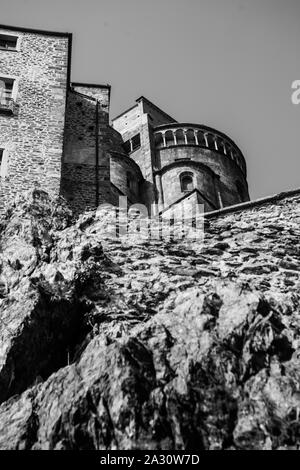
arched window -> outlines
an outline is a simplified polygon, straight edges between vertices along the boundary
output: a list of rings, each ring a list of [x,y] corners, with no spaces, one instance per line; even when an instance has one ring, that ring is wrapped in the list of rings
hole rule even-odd
[[[196,141],[195,138],[195,134],[193,129],[188,129],[186,133],[187,139],[188,144],[195,145]]]
[[[175,141],[174,143],[174,136],[172,131],[170,130],[169,130],[165,132],[165,137],[166,145],[168,146],[170,146],[174,145]]]
[[[193,190],[194,188],[193,177],[193,173],[189,172],[185,172],[180,175],[180,179],[181,189],[182,192],[189,192]]]
[[[176,132],[176,137],[177,145],[183,145],[185,144],[185,140],[183,130],[181,129],[177,129]]]

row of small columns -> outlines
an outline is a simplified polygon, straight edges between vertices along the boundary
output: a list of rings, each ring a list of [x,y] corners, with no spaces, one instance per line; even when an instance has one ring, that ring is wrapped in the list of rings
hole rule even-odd
[[[227,146],[223,140],[218,144],[218,140],[219,138],[212,133],[208,132],[202,132],[204,139],[206,148],[210,148],[209,147],[208,137],[211,136],[213,140],[215,150],[218,151],[222,148],[225,155],[230,155],[233,160],[237,160],[237,162],[240,166],[240,163],[237,157],[235,157],[236,153],[230,144],[227,143]],[[166,147],[168,146],[166,138],[166,132],[172,132],[173,137],[174,141],[174,145],[178,145],[178,141],[176,133],[179,130],[171,129],[168,129],[157,132],[156,135],[161,134],[163,141],[163,146]],[[198,130],[194,129],[180,129],[183,133],[185,145],[189,145],[188,138],[188,132],[193,132],[195,140],[195,145],[199,146]]]
[[[175,144],[176,145],[178,145],[177,137],[176,132],[175,130],[168,130],[164,131],[161,131],[160,134],[162,135],[163,141],[165,147],[167,146],[166,139],[166,135],[165,137],[166,132],[172,132]],[[188,141],[187,134],[188,130],[183,130],[184,137],[185,141],[185,144],[188,145]],[[198,137],[198,133],[194,130],[193,129],[196,145],[199,145]],[[203,133],[203,134],[207,148],[208,146],[208,141],[207,137],[208,133]]]

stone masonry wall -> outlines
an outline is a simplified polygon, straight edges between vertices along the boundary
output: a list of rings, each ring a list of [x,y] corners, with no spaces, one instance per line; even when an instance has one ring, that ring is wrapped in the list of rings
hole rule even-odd
[[[17,114],[12,116],[0,112],[0,147],[6,150],[6,167],[5,176],[0,177],[0,212],[4,207],[19,192],[37,186],[51,193],[58,194],[60,189],[61,167],[63,148],[63,140],[68,72],[68,57],[70,42],[70,35],[53,35],[34,32],[19,32],[1,29],[1,33],[6,33],[20,36],[20,49],[16,51],[0,50],[0,77],[11,77],[16,79],[16,92]]]
[[[216,211],[205,215],[205,231],[203,243],[196,239],[159,240],[143,238],[140,234],[133,238],[115,239],[108,238],[103,241],[104,248],[116,265],[123,265],[122,289],[119,293],[121,299],[125,298],[128,306],[136,293],[143,293],[143,303],[146,312],[148,303],[152,305],[156,297],[160,299],[172,292],[183,291],[190,287],[197,287],[206,291],[215,283],[233,281],[242,286],[250,285],[266,293],[287,293],[299,291],[300,283],[300,191],[264,200],[260,203],[251,202],[221,211]],[[105,233],[105,227],[102,219],[99,218],[97,235],[102,239]],[[128,284],[136,286],[132,291],[127,288]]]
[[[65,150],[63,160],[61,194],[68,200],[75,212],[79,212],[95,208],[97,203],[111,202],[110,165],[110,150],[122,152],[122,139],[118,132],[108,125],[109,95],[109,90],[106,86],[102,89],[99,87],[79,86],[74,90],[69,92],[68,97],[65,142]],[[98,176],[96,169],[96,103],[95,98],[99,100],[98,113]]]
[[[109,168],[109,157],[100,144],[100,138],[98,142],[99,154],[99,167],[98,178],[96,172],[96,102],[74,91],[70,91],[68,94],[64,152],[62,170],[62,178],[61,193],[68,201],[76,212],[87,209],[93,209],[96,205],[97,197],[100,201],[109,196],[110,179]],[[107,119],[104,112],[99,109],[99,129],[100,127],[100,119],[106,126]]]
[[[125,141],[139,133],[141,141],[141,146],[137,149],[129,154],[132,159],[138,164],[145,180],[143,195],[143,200],[141,201],[149,207],[154,201],[154,195],[153,166],[152,157],[154,149],[151,134],[149,116],[143,112],[143,104],[140,100],[136,106],[113,121],[113,127],[121,134],[124,141]]]
[[[68,95],[65,141],[65,148],[63,160],[61,193],[69,202],[76,213],[95,208],[97,203],[116,203],[116,197],[112,190],[111,183],[114,179],[114,174],[111,174],[111,168],[114,173],[114,167],[110,161],[111,155],[124,153],[122,136],[109,125],[109,107],[110,89],[107,85],[101,86],[79,85],[73,84],[72,89]],[[98,100],[98,177],[96,170],[96,100]]]
[[[112,120],[112,124],[115,129],[120,132],[122,136],[124,141],[126,141],[133,136],[139,132],[140,123],[142,110],[137,103],[133,108],[124,113],[118,118]]]
[[[89,96],[99,101],[100,106],[102,111],[104,112],[108,122],[109,111],[110,105],[110,85],[94,85],[84,84],[72,83],[72,88],[79,93],[84,95]]]

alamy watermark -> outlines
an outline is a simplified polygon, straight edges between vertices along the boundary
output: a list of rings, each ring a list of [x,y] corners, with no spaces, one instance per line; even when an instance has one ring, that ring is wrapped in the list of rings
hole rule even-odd
[[[189,201],[183,202],[160,212],[157,204],[152,204],[149,211],[144,204],[135,204],[129,205],[126,195],[119,197],[119,205],[115,206],[111,204],[104,203],[99,206],[96,212],[96,219],[101,220],[103,233],[106,238],[112,238],[137,237],[141,240],[181,240],[179,239],[204,241],[204,205]]]
[[[300,80],[296,80],[292,82],[291,88],[295,91],[293,91],[291,96],[291,100],[294,105],[299,105],[300,103]]]

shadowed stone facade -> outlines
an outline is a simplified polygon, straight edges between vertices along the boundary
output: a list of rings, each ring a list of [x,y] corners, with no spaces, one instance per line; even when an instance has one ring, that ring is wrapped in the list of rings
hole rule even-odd
[[[91,209],[110,198],[110,170],[109,157],[105,140],[106,130],[108,126],[108,102],[109,88],[86,88],[74,86],[68,93],[65,135],[65,149],[63,157],[61,193],[65,196],[76,210]],[[98,130],[96,123],[98,121]]]
[[[127,196],[129,204],[142,203],[150,210],[154,203],[157,208],[155,213],[171,214],[176,205],[203,204],[205,211],[212,211],[249,200],[245,160],[240,150],[231,139],[217,130],[196,124],[179,123],[144,97],[139,98],[134,106],[117,117],[109,125],[110,86],[70,82],[72,34],[0,26],[0,161],[0,212],[17,194],[33,187],[39,187],[51,193],[63,195],[76,213],[94,209],[103,203],[118,204],[120,196]]]

